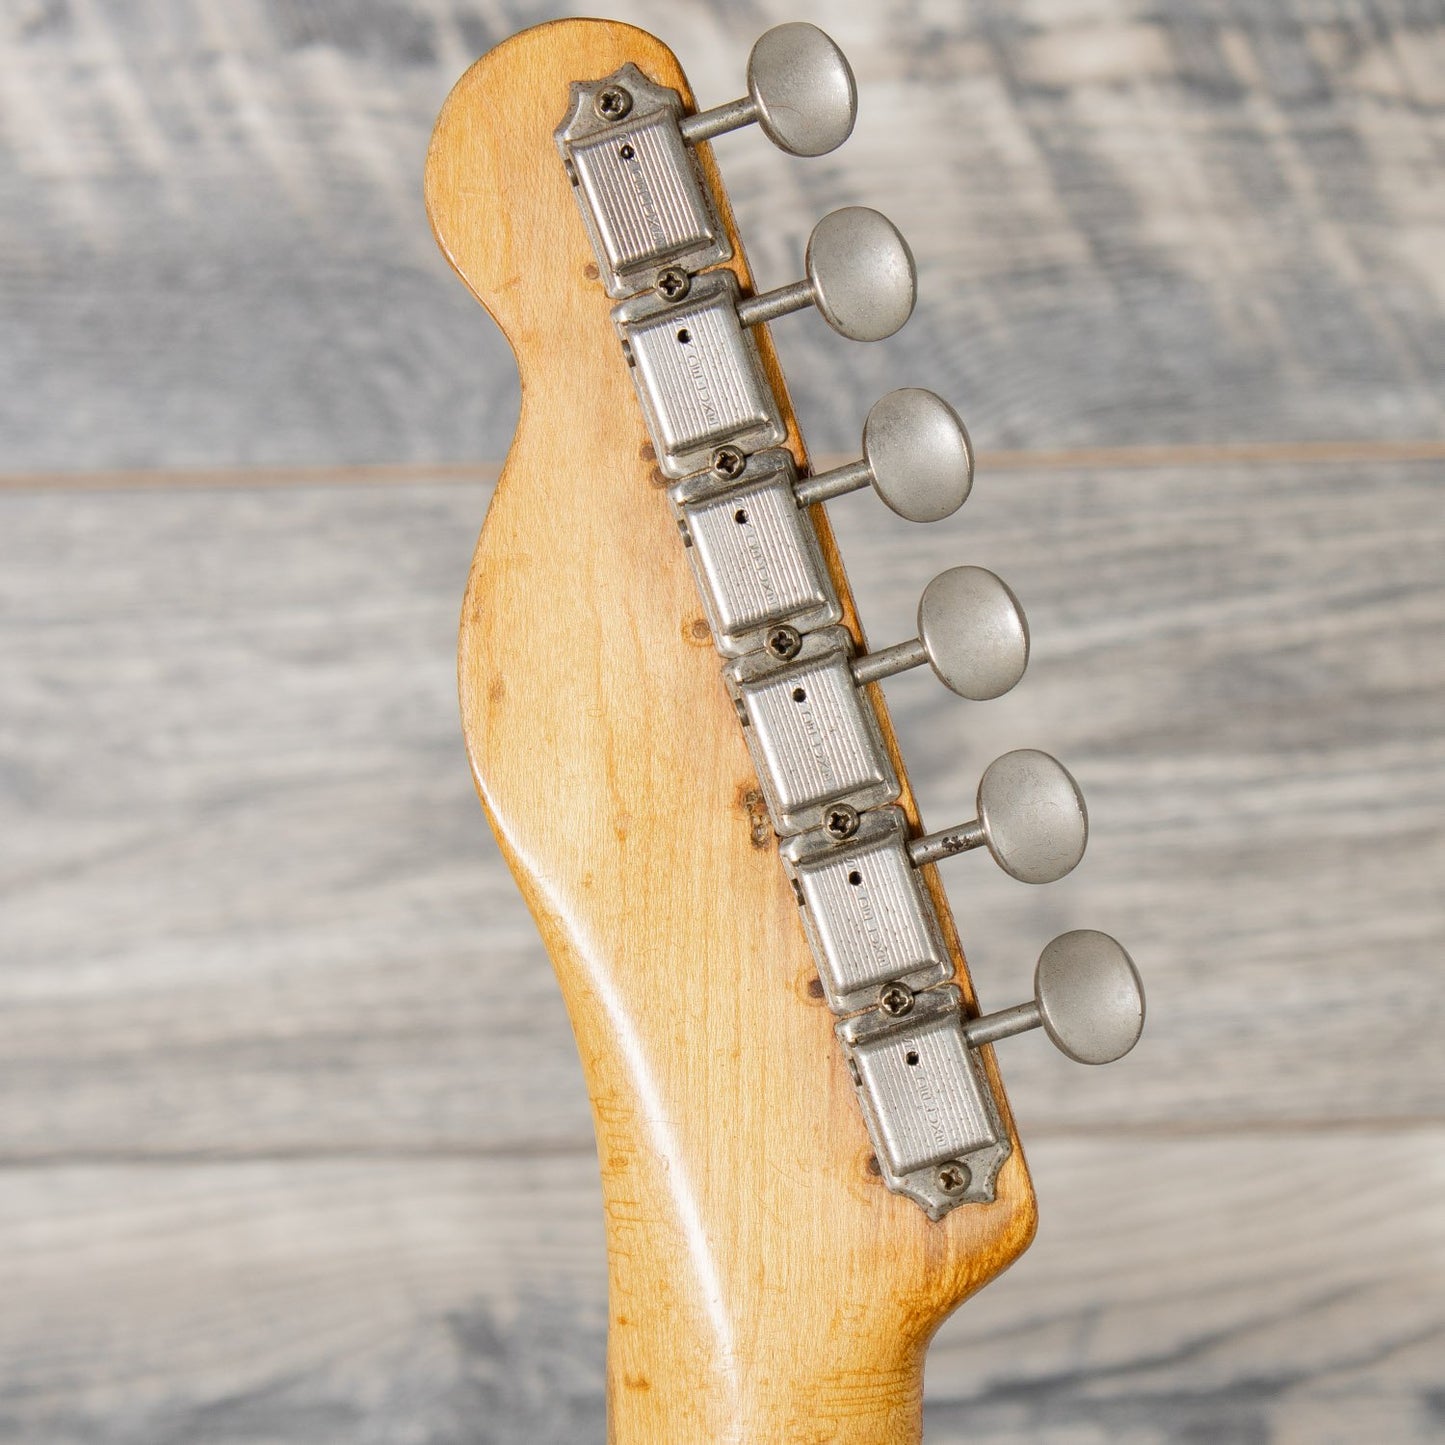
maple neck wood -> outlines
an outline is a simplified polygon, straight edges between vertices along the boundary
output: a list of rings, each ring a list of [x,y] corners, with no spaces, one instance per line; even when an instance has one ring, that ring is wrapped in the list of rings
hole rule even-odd
[[[654,37],[626,25],[575,19],[524,31],[483,58],[456,85],[437,123],[426,170],[427,207],[442,251],[508,337],[522,376],[521,418],[475,553],[461,620],[458,679],[468,753],[485,810],[552,957],[576,1034],[596,1125],[609,1255],[608,1438],[619,1445],[837,1441],[863,1445],[914,1445],[921,1437],[922,1353],[942,1318],[1025,1249],[1035,1229],[1034,1197],[989,1049],[981,1051],[1013,1147],[991,1203],[959,1207],[937,1223],[870,1173],[870,1144],[743,740],[664,492],[579,212],[553,140],[573,80],[598,79],[628,62],[692,102],[676,57]],[[746,292],[752,279],[708,145],[698,155],[735,249],[731,265]],[[756,339],[800,465],[807,461],[766,327]],[[827,520],[814,508],[826,558],[854,635],[862,637]],[[966,992],[970,989],[947,904],[930,868],[925,872]],[[913,825],[917,811],[877,689],[870,687]]]

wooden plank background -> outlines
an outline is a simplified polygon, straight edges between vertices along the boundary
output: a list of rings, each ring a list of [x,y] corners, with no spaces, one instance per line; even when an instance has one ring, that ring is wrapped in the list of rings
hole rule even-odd
[[[19,0],[0,17],[0,1317],[0,1439],[25,1445],[600,1441],[605,1277],[588,1115],[564,1011],[471,794],[455,720],[452,649],[460,585],[517,403],[507,350],[434,253],[419,206],[421,152],[445,89],[477,52],[546,12],[531,3]],[[921,582],[957,559],[996,567],[1024,596],[1037,642],[1029,680],[1007,700],[970,709],[916,676],[890,684],[890,703],[930,822],[965,817],[980,767],[1009,746],[1049,747],[1078,773],[1095,824],[1089,859],[1063,884],[1027,890],[973,858],[950,864],[949,885],[981,994],[991,1006],[1020,997],[1039,946],[1064,927],[1103,926],[1129,942],[1151,988],[1146,1042],[1113,1069],[1080,1073],[1035,1038],[1009,1046],[1003,1064],[1042,1200],[1040,1242],[942,1331],[930,1362],[929,1442],[1418,1442],[1445,1439],[1445,974],[1442,465],[1445,460],[1445,8],[1419,0],[1219,0],[707,6],[696,0],[620,0],[611,11],[669,37],[707,100],[735,94],[751,37],[781,18],[816,18],[856,59],[863,107],[856,137],[833,158],[792,162],[746,134],[718,147],[763,282],[788,279],[815,216],[855,200],[890,211],[913,239],[924,281],[917,318],[890,343],[851,349],[806,317],[775,328],[812,442],[842,452],[873,396],[895,384],[932,385],[959,401],[985,454],[973,500],[946,525],[910,529],[861,498],[831,506],[871,634],[903,636]]]

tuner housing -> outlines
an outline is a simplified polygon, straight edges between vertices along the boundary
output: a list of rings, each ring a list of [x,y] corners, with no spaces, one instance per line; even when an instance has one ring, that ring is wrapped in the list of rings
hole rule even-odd
[[[894,806],[862,813],[856,834],[841,844],[819,830],[784,840],[779,850],[786,873],[796,886],[803,919],[830,1007],[840,1015],[873,1006],[883,985],[899,981],[915,992],[946,981],[954,968],[932,905],[906,852],[907,825],[902,811]]]
[[[852,639],[843,627],[828,627],[807,635],[794,659],[779,663],[765,653],[750,653],[724,668],[723,679],[736,706],[775,830],[783,837],[824,826],[830,807],[841,803],[860,811],[896,800],[901,787],[884,744],[875,712],[851,673]]]
[[[786,449],[774,448],[752,455],[738,478],[730,480],[708,470],[672,486],[669,495],[719,653],[734,658],[763,648],[769,629],[785,623],[803,633],[840,622],[843,610],[825,565],[816,532],[796,500],[796,465]]]
[[[695,272],[731,259],[732,247],[691,149],[677,127],[683,108],[678,92],[655,85],[631,62],[605,79],[571,84],[569,111],[554,135],[581,204],[581,211],[608,295],[620,299],[651,288],[659,270],[673,264]],[[607,89],[620,89],[630,98],[630,108],[615,121],[597,115],[596,98]]]
[[[776,398],[762,370],[751,330],[743,328],[737,316],[738,282],[731,270],[723,269],[692,278],[684,300],[669,301],[651,292],[620,303],[612,313],[662,471],[669,478],[681,478],[710,466],[714,450],[726,444],[746,453],[780,445],[787,433]]]
[[[1012,1149],[975,1051],[968,1046],[962,1033],[962,995],[956,986],[946,985],[918,995],[908,1015],[893,1019],[877,1009],[839,1022],[834,1029],[842,1043],[877,1153],[879,1171],[889,1188],[914,1198],[935,1221],[960,1203],[993,1201],[998,1172]]]

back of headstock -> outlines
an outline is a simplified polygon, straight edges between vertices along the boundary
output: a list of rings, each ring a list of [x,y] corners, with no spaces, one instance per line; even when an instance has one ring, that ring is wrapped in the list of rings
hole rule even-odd
[[[1033,1236],[1034,1198],[989,1044],[1039,1022],[1074,1056],[1094,1060],[1131,1043],[1128,957],[1098,934],[1066,935],[1044,952],[1036,1002],[980,1019],[934,861],[979,845],[1028,882],[1061,875],[1084,849],[1084,806],[1066,772],[1041,753],[1011,753],[986,773],[975,823],[924,837],[877,680],[925,661],[963,696],[992,697],[1017,681],[1027,657],[1027,630],[1011,592],[980,568],[953,568],[925,592],[918,640],[868,653],[821,501],[870,483],[893,509],[923,521],[949,512],[967,497],[973,458],[958,418],[929,392],[895,392],[870,414],[863,462],[812,476],[765,322],[811,303],[845,336],[887,335],[912,309],[912,258],[887,221],[857,207],[825,219],[813,238],[806,282],[757,297],[707,139],[754,118],[786,149],[819,154],[852,129],[853,79],[813,27],[780,27],[754,51],[749,99],[699,114],[675,57],[654,37],[619,23],[577,20],[526,30],[481,59],[458,83],[439,118],[427,165],[427,205],[441,249],[510,339],[522,375],[522,415],[477,548],[463,610],[458,671],[467,744],[482,802],[552,955],[578,1041],[597,1128],[610,1260],[609,1409],[611,1439],[631,1441],[918,1440],[923,1347],[948,1311],[1014,1260]],[[699,190],[659,184],[680,157]]]

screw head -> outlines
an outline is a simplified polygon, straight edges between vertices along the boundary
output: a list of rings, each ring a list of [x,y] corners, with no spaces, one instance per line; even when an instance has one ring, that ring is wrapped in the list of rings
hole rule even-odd
[[[769,631],[765,640],[765,647],[770,655],[780,660],[787,661],[797,656],[801,649],[803,639],[798,630],[788,624],[779,624]]]
[[[941,1191],[950,1195],[957,1195],[967,1189],[971,1181],[971,1173],[968,1166],[958,1161],[951,1161],[939,1167],[936,1173],[936,1182]]]
[[[598,92],[594,99],[594,109],[599,118],[609,121],[621,120],[631,111],[633,102],[630,92],[618,85],[608,85]]]
[[[860,815],[857,809],[846,803],[838,803],[829,807],[825,812],[823,826],[828,835],[836,840],[845,840],[857,832],[860,824]]]
[[[910,1012],[914,1005],[914,994],[906,985],[895,981],[884,986],[879,995],[879,1005],[883,1012],[892,1017],[900,1017]]]
[[[668,302],[678,302],[690,292],[691,278],[688,272],[680,266],[669,266],[659,272],[655,282],[655,289]]]
[[[738,448],[731,446],[722,446],[714,452],[711,459],[713,471],[723,478],[731,480],[740,476],[746,466],[746,457]]]

